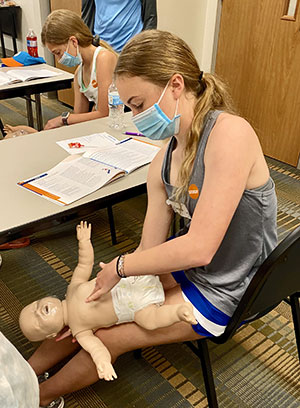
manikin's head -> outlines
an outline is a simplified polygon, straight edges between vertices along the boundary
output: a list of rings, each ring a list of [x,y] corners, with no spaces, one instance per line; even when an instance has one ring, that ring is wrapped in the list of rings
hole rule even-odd
[[[58,332],[64,327],[64,319],[62,302],[58,299],[54,297],[45,297],[28,305],[22,309],[19,319],[19,325],[24,335],[31,341],[40,341],[50,337],[55,337]]]

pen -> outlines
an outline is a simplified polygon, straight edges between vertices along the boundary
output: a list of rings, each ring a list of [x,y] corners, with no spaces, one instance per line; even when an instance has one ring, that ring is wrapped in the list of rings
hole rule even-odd
[[[126,135],[140,136],[144,137],[146,136],[141,133],[133,132],[129,132],[127,131],[123,133]]]
[[[116,144],[121,144],[128,141],[132,139],[130,136],[129,138],[127,138],[123,140],[122,140]]]
[[[49,174],[46,173],[42,174],[38,176],[31,179],[27,180],[26,181],[17,183],[18,184],[21,186],[22,186],[29,183],[37,180],[48,175]]]

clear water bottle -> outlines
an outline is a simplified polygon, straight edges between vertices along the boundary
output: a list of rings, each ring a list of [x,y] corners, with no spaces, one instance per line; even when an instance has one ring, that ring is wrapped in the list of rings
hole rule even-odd
[[[109,117],[109,126],[112,128],[121,130],[125,127],[124,120],[124,104],[120,98],[119,95],[117,88],[114,82],[109,86],[108,91],[108,95]]]

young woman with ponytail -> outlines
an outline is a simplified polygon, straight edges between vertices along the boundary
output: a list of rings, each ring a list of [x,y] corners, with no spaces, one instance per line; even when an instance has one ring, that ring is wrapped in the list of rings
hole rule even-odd
[[[74,76],[74,110],[72,113],[64,112],[60,115],[49,120],[45,125],[44,130],[46,130],[82,122],[108,116],[108,87],[112,83],[114,70],[117,59],[117,54],[110,45],[100,39],[98,47],[93,44],[93,36],[88,28],[79,15],[70,10],[58,9],[49,14],[43,26],[41,36],[42,42],[54,56],[59,63],[68,67],[77,67]],[[23,130],[25,133],[34,133],[38,131],[31,127],[23,125],[15,126],[5,125],[3,130],[7,133],[6,138],[12,137],[15,132]],[[90,104],[93,104],[93,108],[90,112]]]
[[[185,333],[193,330],[201,336],[217,335],[222,332],[246,288],[259,266],[276,245],[276,198],[274,186],[256,134],[247,121],[234,114],[231,99],[222,81],[212,74],[203,74],[191,50],[183,40],[168,32],[154,30],[141,33],[128,42],[121,53],[115,70],[116,82],[121,99],[131,108],[134,122],[140,132],[151,139],[164,139],[171,137],[170,141],[157,155],[151,164],[148,176],[148,206],[140,245],[136,252],[123,256],[124,274],[130,276],[149,274],[159,275],[162,281],[173,287],[171,294],[172,301],[186,299],[193,303],[198,324],[186,329]],[[115,272],[116,258],[109,263],[101,265],[95,288],[88,300],[94,300],[111,289],[120,279]],[[167,240],[175,211],[184,219],[184,226],[173,240]]]
[[[58,62],[68,67],[72,67],[77,66],[74,77],[74,112],[69,115],[67,120],[60,116],[51,120],[45,125],[45,129],[49,129],[68,124],[68,125],[98,118],[108,116],[108,88],[112,81],[113,74],[117,59],[117,53],[105,42],[100,39],[99,47],[93,46],[93,35],[78,14],[69,10],[60,9],[52,12],[47,18],[43,26],[41,36],[43,45],[47,47],[54,56]],[[94,103],[94,108],[91,112],[89,111],[90,103]]]
[[[109,264],[99,263],[102,269],[98,274],[95,288],[86,301],[94,301],[110,290],[124,277],[151,274],[160,276],[165,289],[166,305],[187,301],[192,303],[197,324],[193,326],[183,322],[175,324],[171,327],[148,331],[131,322],[96,331],[97,335],[110,351],[113,360],[127,351],[148,346],[196,339],[221,334],[240,299],[259,266],[276,245],[276,198],[274,186],[256,134],[248,122],[234,113],[230,97],[222,81],[212,74],[203,74],[192,52],[185,42],[176,36],[165,31],[149,30],[139,34],[129,41],[120,54],[115,71],[116,83],[121,98],[132,111],[133,120],[139,131],[151,139],[170,139],[151,163],[147,179],[148,205],[140,244],[135,252],[113,259]],[[41,385],[41,395],[56,397],[61,393],[69,392],[95,382],[98,378],[93,362],[87,354],[80,351],[61,371]],[[48,341],[31,357],[30,362],[38,375],[78,348],[69,338],[54,344]],[[184,222],[183,228],[170,240],[169,232],[175,212],[179,213]],[[62,382],[63,374],[69,379],[67,383]]]

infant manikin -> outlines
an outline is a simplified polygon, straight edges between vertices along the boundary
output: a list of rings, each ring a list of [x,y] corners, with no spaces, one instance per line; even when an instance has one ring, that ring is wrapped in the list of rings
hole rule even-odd
[[[148,275],[124,278],[109,292],[95,301],[87,303],[86,299],[94,289],[95,279],[89,280],[94,265],[94,253],[91,241],[91,225],[81,221],[77,228],[77,236],[79,247],[78,263],[74,271],[71,281],[68,287],[65,300],[61,301],[54,297],[46,297],[30,304],[23,308],[20,315],[19,321],[22,332],[30,341],[39,341],[56,336],[65,326],[69,326],[70,332],[78,342],[91,356],[97,368],[99,379],[112,380],[117,377],[111,362],[110,353],[101,341],[94,333],[97,329],[127,322],[134,321],[142,327],[149,330],[169,326],[177,322],[184,321],[190,324],[197,324],[193,314],[193,307],[189,302],[173,305],[163,305],[164,299],[164,291],[158,276]]]

